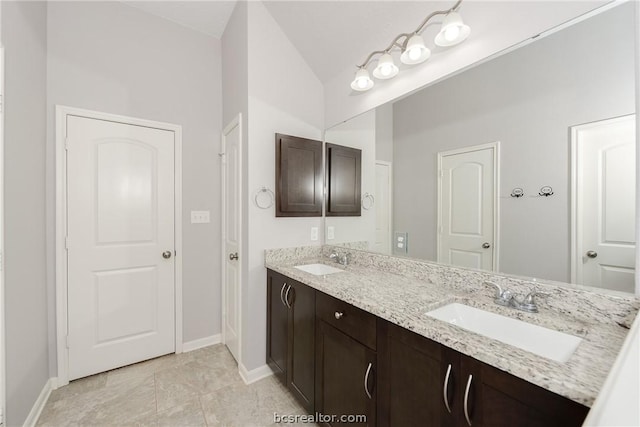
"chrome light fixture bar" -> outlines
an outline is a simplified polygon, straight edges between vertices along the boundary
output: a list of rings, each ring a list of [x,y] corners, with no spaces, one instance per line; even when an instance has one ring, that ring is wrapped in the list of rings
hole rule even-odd
[[[457,45],[467,39],[470,33],[470,27],[465,25],[458,11],[463,0],[458,0],[450,9],[434,12],[427,16],[416,30],[411,33],[403,33],[395,37],[392,43],[384,50],[372,52],[362,64],[357,66],[358,69],[351,84],[353,90],[362,92],[370,89],[375,85],[367,69],[377,55],[377,65],[373,72],[373,76],[377,79],[389,79],[395,77],[399,71],[398,67],[394,62],[390,52],[395,48],[401,51],[401,63],[408,65],[414,65],[426,61],[431,55],[430,49],[426,47],[421,34],[430,20],[436,16],[445,15],[440,31],[435,39],[435,45],[446,47]]]

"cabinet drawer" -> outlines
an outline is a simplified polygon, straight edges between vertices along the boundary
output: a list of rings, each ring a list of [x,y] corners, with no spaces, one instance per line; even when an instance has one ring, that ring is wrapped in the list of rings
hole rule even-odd
[[[317,292],[316,299],[316,317],[322,320],[374,350],[376,350],[376,317],[369,313],[321,292]]]

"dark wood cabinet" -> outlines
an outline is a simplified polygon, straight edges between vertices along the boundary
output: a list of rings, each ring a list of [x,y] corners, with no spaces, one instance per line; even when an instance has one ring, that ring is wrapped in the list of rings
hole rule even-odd
[[[378,330],[378,348],[380,372],[379,381],[379,427],[402,426],[435,426],[456,426],[458,405],[456,401],[457,390],[455,372],[459,372],[457,355],[452,356],[443,346],[398,326],[385,322],[380,322]]]
[[[267,300],[267,359],[271,368],[308,411],[335,417],[365,415],[366,421],[350,423],[372,426],[391,427],[399,426],[486,427],[563,427],[580,426],[586,417],[588,408],[403,328],[381,319],[367,312],[268,269]],[[324,425],[332,426],[346,423],[325,420]]]
[[[459,398],[459,404],[463,409],[462,425],[468,425],[467,415],[472,426],[501,427],[521,426],[526,427],[559,427],[580,426],[586,417],[589,408],[523,380],[505,372],[464,355],[460,355],[460,386],[464,387]],[[465,394],[467,398],[467,414],[465,417],[464,410]]]
[[[323,414],[339,417],[352,416],[356,417],[364,415],[366,419],[360,420],[352,419],[349,424],[376,426],[376,353],[363,344],[322,320],[318,320],[316,344],[317,352],[316,375],[316,411]],[[323,425],[334,426],[345,423],[328,421]]]
[[[276,134],[276,217],[299,217],[322,216],[323,184],[322,161],[322,142],[288,135]]]
[[[361,216],[361,150],[328,143],[327,142],[326,149],[327,201],[326,216]]]
[[[277,377],[283,382],[300,402],[304,408],[310,412],[314,411],[315,391],[315,291],[307,286],[272,271],[268,271],[267,302],[268,300],[267,315],[268,330],[267,337],[267,361]]]
[[[379,426],[435,426],[514,427],[580,426],[587,415],[588,408],[470,357],[466,356],[426,338],[385,321],[378,329],[379,385]]]

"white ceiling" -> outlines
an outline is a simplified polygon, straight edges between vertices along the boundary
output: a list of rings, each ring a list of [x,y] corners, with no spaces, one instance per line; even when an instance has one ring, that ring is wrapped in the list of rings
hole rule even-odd
[[[326,82],[348,67],[353,66],[354,70],[357,65],[363,62],[371,51],[385,49],[396,36],[401,33],[413,31],[419,26],[424,18],[433,11],[447,9],[453,5],[455,1],[300,1],[282,1],[273,0],[264,2],[268,10],[297,49],[322,82]]]
[[[225,28],[234,8],[236,0],[215,0],[213,1],[122,1],[128,5],[137,8],[149,13],[166,19],[203,33],[217,38],[221,38]]]

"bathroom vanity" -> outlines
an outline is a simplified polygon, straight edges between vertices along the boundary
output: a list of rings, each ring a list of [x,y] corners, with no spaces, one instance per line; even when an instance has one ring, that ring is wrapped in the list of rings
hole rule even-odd
[[[328,255],[341,248],[326,246],[306,249],[266,251],[268,322],[267,359],[271,368],[309,413],[367,415],[366,425],[393,426],[425,425],[462,426],[581,426],[613,362],[638,308],[636,297],[612,296],[587,292],[581,289],[535,284],[506,276],[499,277],[490,273],[351,250],[352,262],[346,267],[330,261]],[[440,320],[429,313],[452,302],[577,337],[581,340],[571,353],[554,360]],[[503,286],[521,294],[533,285],[552,294],[540,306],[540,313],[528,313],[494,304],[494,290],[481,284],[488,279],[498,280]],[[296,266],[314,264],[310,273]],[[331,273],[323,274],[321,264],[327,265]]]

